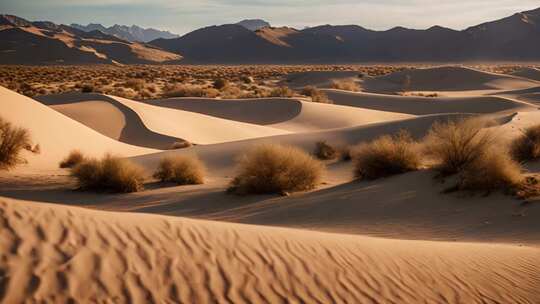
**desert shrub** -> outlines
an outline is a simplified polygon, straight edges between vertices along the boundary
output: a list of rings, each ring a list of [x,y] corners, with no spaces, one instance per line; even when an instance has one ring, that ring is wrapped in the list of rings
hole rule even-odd
[[[316,143],[316,148],[315,146],[314,154],[318,159],[325,160],[331,160],[337,158],[338,154],[338,153],[335,148],[328,144],[324,141],[321,141]]]
[[[356,92],[360,90],[360,89],[357,83],[352,80],[333,80],[331,84],[332,88],[341,90],[350,91]]]
[[[270,97],[287,97],[289,98],[294,96],[294,92],[289,88],[285,86],[282,86],[275,88],[270,91]]]
[[[21,155],[24,150],[32,151],[32,147],[28,130],[18,127],[13,126],[11,123],[6,121],[0,117],[0,170],[8,170],[19,164],[27,162]]]
[[[361,144],[354,148],[353,158],[355,162],[355,176],[360,179],[366,179],[371,180],[412,171],[417,170],[421,164],[421,158],[418,152],[418,145],[407,131],[401,131],[394,136],[386,135],[382,136],[368,143]]]
[[[81,86],[81,92],[84,93],[90,93],[94,91],[94,86],[91,84],[85,84]]]
[[[220,90],[226,87],[229,83],[226,79],[222,78],[217,78],[219,79],[214,80],[213,85],[214,88],[218,90]]]
[[[130,88],[136,91],[139,91],[143,89],[145,85],[145,81],[142,79],[138,79],[132,78],[134,79],[128,79],[124,84],[125,87]]]
[[[245,83],[246,84],[250,84],[254,83],[254,81],[253,77],[249,76],[241,76],[241,81]]]
[[[192,146],[192,144],[190,142],[186,141],[177,141],[179,142],[175,142],[171,145],[170,150],[182,149],[187,148]]]
[[[512,157],[516,160],[521,162],[533,160],[540,158],[540,124],[528,128],[524,131],[522,135],[511,142],[510,146],[510,150]]]
[[[465,120],[449,121],[444,123],[436,122],[431,128],[425,141],[425,152],[435,163],[435,167],[444,175],[449,175],[457,173],[478,159],[484,156],[493,145],[495,138],[492,132],[482,129],[487,122],[477,119],[463,119]]]
[[[323,92],[317,89],[316,87],[312,86],[307,86],[302,89],[301,94],[307,96],[311,97],[312,101],[312,102],[325,103],[331,103],[333,102],[329,100],[327,95]]]
[[[60,162],[59,167],[62,168],[72,168],[85,160],[85,158],[81,151],[77,150],[74,150],[70,152],[70,153],[65,159]]]
[[[245,194],[284,193],[309,190],[315,188],[321,178],[324,168],[322,164],[308,154],[298,148],[287,146],[267,144],[262,144],[253,148],[240,158],[238,165],[239,172],[230,185],[229,192],[240,194]]]
[[[101,159],[86,159],[71,169],[71,175],[78,180],[79,187],[83,190],[102,191],[123,193],[136,192],[143,189],[144,173],[142,169],[129,161],[118,157],[107,154]]]
[[[174,157],[167,157],[161,160],[157,170],[153,176],[163,182],[173,182],[180,185],[197,184],[202,184],[204,181],[204,175],[205,169],[203,163],[196,157],[176,156]]]
[[[228,86],[223,89],[221,93],[221,97],[227,99],[234,99],[243,97],[245,95],[241,89],[235,86]]]
[[[202,86],[194,85],[187,85],[179,84],[181,85],[169,86],[164,89],[164,96],[169,98],[178,97],[204,97],[213,98],[219,95],[219,91],[215,89],[211,88],[203,88]]]
[[[460,172],[458,186],[459,190],[484,191],[491,191],[502,190],[506,192],[515,193],[520,189],[524,179],[521,166],[514,160],[510,156],[507,152],[499,149],[492,149],[477,158]]]

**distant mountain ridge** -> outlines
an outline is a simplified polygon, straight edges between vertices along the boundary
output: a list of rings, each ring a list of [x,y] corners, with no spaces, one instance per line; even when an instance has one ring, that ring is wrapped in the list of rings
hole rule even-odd
[[[179,35],[174,34],[168,31],[164,31],[151,28],[143,28],[136,25],[129,26],[116,24],[110,27],[106,27],[100,24],[91,23],[87,25],[73,24],[69,25],[83,31],[89,32],[94,30],[98,30],[104,33],[112,35],[131,42],[148,42],[157,39],[161,38],[166,39],[171,39],[179,37]]]
[[[300,30],[266,27],[253,31],[239,24],[215,26],[200,29],[175,39],[157,39],[149,43],[164,49],[184,55],[187,62],[204,63],[342,63],[369,62],[451,62],[474,61],[540,61],[540,9],[518,13],[506,18],[474,26],[462,31],[437,26],[433,26],[425,30],[408,29],[403,27],[397,27],[384,31],[371,30],[355,25],[323,25]]]
[[[38,21],[32,22],[13,15],[0,15],[0,64],[108,64],[114,63],[127,64],[150,64],[170,62],[176,62],[183,58],[179,55],[162,50],[157,47],[137,42],[130,42],[103,32],[97,29],[87,32],[65,25],[60,25],[47,21]]]

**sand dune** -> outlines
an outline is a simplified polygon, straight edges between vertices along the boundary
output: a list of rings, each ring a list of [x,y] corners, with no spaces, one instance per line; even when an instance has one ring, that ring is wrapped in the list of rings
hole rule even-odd
[[[242,303],[294,301],[303,302],[425,302],[429,303],[536,302],[540,300],[537,287],[540,283],[538,262],[540,251],[536,248],[503,245],[390,240],[355,236],[337,235],[278,228],[268,228],[158,216],[110,213],[8,200],[0,204],[1,267],[3,275],[0,280],[1,300],[10,303],[26,301],[63,301],[101,302],[108,300],[137,303],[158,302],[183,302],[187,303],[228,302]]]
[[[65,114],[90,126],[100,126],[100,130],[105,130],[110,134],[122,134],[116,139],[138,145],[167,149],[176,141],[186,140],[198,144],[207,144],[288,133],[286,131],[234,121],[222,119],[181,110],[169,109],[119,97],[96,94],[66,94],[62,95],[52,95],[40,97],[39,100],[49,105],[70,104],[68,111],[65,106],[61,107],[53,106],[56,110],[64,110]],[[101,106],[110,110],[106,113],[102,112],[98,115],[89,115],[86,102],[99,102],[109,104]],[[123,121],[117,119],[120,113],[124,116]]]
[[[538,86],[538,82],[532,80],[514,76],[486,72],[464,67],[445,66],[441,67],[433,68],[412,69],[396,72],[388,75],[372,78],[367,78],[363,81],[362,86],[365,91],[372,92],[390,92],[413,91],[477,91],[504,90],[524,88]]]
[[[524,78],[531,79],[536,81],[540,81],[540,70],[536,68],[523,68],[516,71],[511,74],[512,75]]]
[[[160,160],[167,155],[174,155],[178,154],[185,155],[196,155],[203,160],[209,169],[215,177],[222,177],[231,176],[234,171],[234,165],[237,158],[239,156],[252,146],[262,143],[278,143],[297,146],[311,153],[315,147],[316,142],[324,140],[333,145],[337,146],[353,144],[372,139],[385,134],[391,134],[396,133],[401,130],[407,130],[414,136],[418,138],[424,136],[431,125],[436,121],[445,121],[449,119],[467,116],[462,114],[442,114],[440,115],[431,115],[395,121],[372,124],[363,126],[324,131],[283,135],[210,145],[196,146],[186,149],[162,152],[143,155],[131,158],[134,161],[151,170],[154,170]]]
[[[176,142],[180,142],[184,141],[183,139],[154,132],[147,127],[139,114],[115,99],[101,94],[83,94],[76,93],[70,94],[39,96],[35,98],[37,100],[59,112],[113,139],[126,143],[138,146],[159,149],[169,149]]]
[[[236,100],[222,100],[182,98],[149,101],[148,103],[165,107],[185,110],[242,122],[262,125],[292,132],[305,132],[357,126],[380,122],[411,118],[411,115],[346,107],[336,105],[316,103],[294,99],[258,99]]]
[[[348,80],[359,81],[359,76],[358,78],[359,73],[354,71],[311,71],[309,72],[295,73],[287,75],[285,79],[284,84],[292,88],[299,89],[309,85],[315,86],[321,88],[330,88],[333,80]]]
[[[65,116],[34,100],[2,87],[0,87],[1,104],[0,111],[0,116],[18,126],[28,129],[31,133],[32,141],[39,144],[42,152],[38,155],[26,154],[29,165],[21,166],[20,170],[38,171],[57,168],[59,161],[73,149],[79,149],[88,155],[99,156],[106,152],[113,152],[125,156],[130,156],[156,152],[157,150],[138,147],[122,143],[109,138],[82,124]]]
[[[441,113],[475,113],[480,114],[493,113],[503,111],[516,111],[526,109],[535,109],[532,106],[518,101],[496,96],[451,97],[444,97],[434,98],[405,96],[389,95],[359,92],[351,92],[336,90],[323,90],[335,104],[384,111],[417,115],[421,115]]]

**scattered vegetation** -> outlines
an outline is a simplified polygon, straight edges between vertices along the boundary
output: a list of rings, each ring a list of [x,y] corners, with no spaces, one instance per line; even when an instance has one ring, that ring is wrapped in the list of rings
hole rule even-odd
[[[81,163],[85,160],[85,157],[81,151],[77,150],[74,150],[70,152],[70,153],[65,159],[60,162],[59,167],[62,168],[72,168]]]
[[[355,176],[360,179],[364,179],[371,180],[386,177],[411,171],[417,170],[421,164],[421,158],[418,152],[418,145],[407,131],[401,131],[394,136],[386,135],[382,136],[368,143],[361,144],[354,148],[353,159],[355,163]]]
[[[22,152],[25,150],[37,153],[38,148],[33,148],[30,139],[30,135],[27,129],[14,126],[0,117],[0,170],[8,170],[19,164],[25,163],[26,161],[22,156]]]
[[[136,192],[143,189],[144,176],[144,172],[141,168],[127,160],[108,154],[101,159],[94,159],[92,158],[86,159],[71,169],[71,175],[77,179],[80,189],[103,192],[110,192],[123,193]]]
[[[316,87],[312,86],[307,86],[302,89],[301,94],[307,96],[311,97],[312,101],[312,102],[325,103],[334,103],[330,100],[329,100],[327,95],[323,92],[319,90]]]
[[[220,90],[228,86],[229,84],[228,80],[227,80],[223,78],[217,78],[213,83],[213,87],[218,90]]]
[[[316,143],[316,148],[315,146],[314,154],[318,159],[325,160],[332,160],[337,158],[338,157],[338,153],[335,148],[325,142],[326,141],[321,141]]]
[[[425,151],[442,175],[450,175],[460,172],[474,162],[483,157],[493,145],[495,138],[493,133],[483,129],[487,122],[476,119],[463,119],[465,120],[449,121],[444,123],[436,122],[431,128],[426,139],[425,147]]]
[[[204,183],[204,175],[205,169],[203,164],[197,157],[178,156],[173,157],[167,157],[161,160],[157,170],[153,176],[163,182],[173,182],[179,185],[200,184]]]
[[[512,157],[516,160],[520,162],[535,160],[540,158],[540,124],[528,128],[524,131],[522,135],[517,138],[512,142],[510,146],[510,150]]]
[[[289,88],[285,86],[282,86],[272,89],[269,95],[271,97],[284,97],[289,98],[294,96],[294,91],[293,91]]]
[[[360,91],[360,88],[358,84],[352,80],[333,80],[332,83],[332,88],[340,90],[350,91],[355,92]]]
[[[290,192],[303,191],[310,190],[316,187],[320,180],[324,169],[323,165],[318,161],[300,149],[288,146],[264,144],[253,148],[239,160],[239,172],[230,185],[229,192],[240,194],[267,194],[271,193],[286,194]]]

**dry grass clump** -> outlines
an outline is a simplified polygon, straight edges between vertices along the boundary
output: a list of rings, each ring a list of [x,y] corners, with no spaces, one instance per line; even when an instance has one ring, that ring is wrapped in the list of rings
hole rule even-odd
[[[229,84],[228,80],[227,80],[223,78],[219,78],[213,81],[213,87],[218,90],[220,90],[228,86]]]
[[[139,167],[127,160],[108,154],[101,159],[86,159],[71,169],[71,175],[77,179],[80,189],[104,192],[126,193],[139,191],[143,189],[144,175],[144,171]]]
[[[510,151],[513,158],[519,162],[523,162],[533,160],[540,158],[540,124],[528,128],[524,131],[522,135],[515,139],[510,145]]]
[[[165,88],[163,95],[168,98],[179,97],[204,97],[213,98],[220,94],[216,89],[210,88],[204,88],[198,85],[190,85],[178,84],[180,85],[170,86]]]
[[[163,182],[173,182],[179,185],[198,184],[204,183],[204,178],[205,168],[202,162],[197,157],[176,156],[174,157],[169,157],[163,158],[160,162],[157,170],[153,176]]]
[[[332,88],[341,90],[357,92],[358,91],[360,91],[360,89],[357,83],[352,80],[333,80],[331,84]]]
[[[408,172],[416,170],[420,167],[422,161],[418,151],[418,145],[407,131],[401,131],[394,136],[386,135],[382,136],[368,143],[361,144],[354,148],[353,158],[355,162],[355,176],[360,179],[364,179],[371,180]]]
[[[19,164],[25,163],[26,161],[21,155],[24,150],[31,151],[37,154],[37,145],[36,147],[36,153],[33,149],[31,145],[30,136],[28,130],[18,127],[13,126],[11,123],[6,121],[0,117],[0,170],[8,170]]]
[[[85,157],[80,150],[74,150],[70,152],[70,153],[65,159],[60,162],[59,167],[62,168],[72,168],[79,164],[85,160]]]
[[[334,103],[330,100],[329,100],[327,95],[323,92],[319,90],[316,87],[312,86],[307,86],[302,89],[301,94],[307,96],[311,97],[312,101],[312,102],[325,103]]]
[[[425,141],[425,152],[431,158],[435,165],[442,175],[449,175],[457,173],[461,171],[472,163],[484,156],[493,145],[495,138],[493,133],[483,129],[487,122],[476,119],[464,119],[466,120],[450,121],[444,123],[436,122],[431,128]]]
[[[457,187],[461,190],[484,191],[489,192],[498,190],[502,190],[508,193],[516,194],[522,187],[524,180],[521,167],[516,161],[511,158],[509,154],[499,149],[491,149],[486,153],[477,158],[460,172],[459,181]]]
[[[318,159],[325,160],[329,160],[336,159],[338,156],[338,152],[335,148],[328,144],[324,141],[321,141],[316,143],[316,148],[315,146],[314,154]]]
[[[303,151],[295,147],[269,144],[263,144],[255,147],[245,154],[238,162],[239,172],[232,182],[228,191],[237,194],[268,194],[273,193],[286,194],[290,192],[304,191],[314,189],[319,182],[323,173],[324,169],[323,165],[318,161]]]
[[[289,98],[294,96],[294,91],[293,91],[289,88],[285,86],[281,86],[271,90],[269,94],[270,97],[285,97]]]

